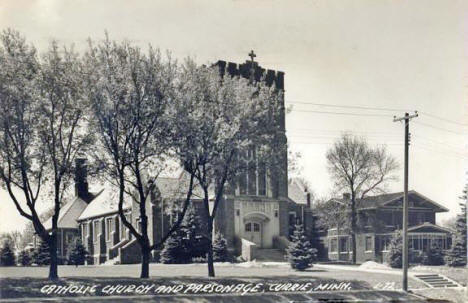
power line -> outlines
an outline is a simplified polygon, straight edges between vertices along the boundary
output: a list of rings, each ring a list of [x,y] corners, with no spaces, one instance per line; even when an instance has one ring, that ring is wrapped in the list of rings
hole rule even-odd
[[[424,145],[422,146],[418,144],[413,144],[414,147],[420,149],[426,150],[426,151],[438,153],[442,155],[449,156],[456,158],[462,159],[464,160],[468,160],[468,156],[454,152],[450,151],[445,151],[432,149],[425,146]]]
[[[420,139],[427,140],[431,142],[431,144],[436,144],[445,147],[449,147],[454,150],[459,150],[464,148],[461,146],[458,147],[447,142],[438,141],[428,137],[422,136],[418,134],[414,135],[415,134],[411,134],[417,139]],[[417,142],[416,139],[415,142]]]
[[[300,112],[306,112],[324,114],[345,115],[352,116],[364,116],[383,117],[389,117],[389,115],[377,114],[370,114],[352,113],[342,112],[324,111],[306,110],[294,110],[293,108],[293,111]]]
[[[463,147],[459,147],[443,142],[431,139],[432,138],[425,137],[418,135],[412,135],[416,140],[413,142],[419,144],[424,144],[424,146],[430,147],[435,149],[438,148],[442,151],[452,152],[460,155],[464,155]],[[340,135],[326,134],[319,134],[319,135],[303,133],[292,132],[288,132],[288,137],[290,141],[296,143],[298,140],[312,142],[308,140],[336,140]],[[393,134],[391,135],[367,135],[365,139],[372,143],[377,141],[387,145],[390,144],[402,144],[398,136]],[[381,138],[389,138],[382,142]]]
[[[413,123],[420,125],[428,127],[442,131],[453,133],[459,135],[465,135],[465,133],[458,132],[451,130],[434,126],[433,125],[421,122],[416,122],[416,121]]]
[[[404,111],[408,111],[408,109],[380,107],[374,107],[355,105],[348,105],[330,104],[310,102],[296,101],[287,101],[287,103],[297,104],[310,105],[327,107],[338,108],[360,109],[365,110],[388,111],[393,112],[397,111],[399,112]],[[438,116],[427,112],[419,112],[423,114],[423,115],[437,119],[445,122],[463,126],[468,126],[468,123],[464,123],[449,119]]]
[[[389,117],[389,115],[379,114],[375,114],[355,113],[342,112],[326,111],[305,110],[294,110],[293,108],[293,111],[300,112],[304,113],[305,112],[323,114],[341,115],[352,116],[358,116],[377,117]],[[417,124],[436,129],[452,133],[459,135],[463,135],[464,133],[459,132],[447,129],[434,126],[433,125],[421,122],[414,122]]]
[[[433,118],[436,119],[450,123],[451,123],[463,126],[468,126],[468,123],[463,123],[448,119],[441,117],[425,112],[419,112],[422,114]]]
[[[389,108],[379,107],[369,107],[365,106],[349,105],[347,105],[330,104],[320,103],[302,102],[298,101],[288,101],[287,103],[299,104],[310,105],[322,106],[327,107],[343,108],[360,109],[371,110],[390,111],[392,112],[397,111],[407,111],[404,109]]]

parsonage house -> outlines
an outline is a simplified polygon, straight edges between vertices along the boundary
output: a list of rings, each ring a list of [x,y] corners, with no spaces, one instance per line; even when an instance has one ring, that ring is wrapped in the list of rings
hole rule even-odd
[[[358,216],[360,221],[359,231],[356,235],[356,262],[361,263],[367,261],[385,262],[389,249],[390,241],[395,232],[402,229],[403,192],[364,197],[366,198],[356,200]],[[415,191],[411,190],[408,195],[408,233],[409,249],[417,251],[424,251],[434,242],[444,250],[449,249],[451,244],[451,236],[452,230],[436,225],[436,213],[447,212],[448,209]],[[324,243],[328,248],[328,260],[351,261],[352,259],[351,236],[338,226],[328,230]],[[345,193],[341,199],[331,199],[336,203],[346,203],[351,197]]]
[[[239,176],[235,183],[228,186],[217,210],[214,226],[216,231],[221,233],[226,238],[229,247],[236,255],[242,255],[244,259],[250,260],[269,255],[282,255],[288,244],[288,238],[295,224],[300,221],[304,224],[306,232],[312,233],[314,221],[310,205],[310,195],[303,184],[297,180],[288,181],[287,168],[287,148],[280,157],[280,163],[273,167],[262,166],[257,162],[255,147],[245,152],[244,159],[249,165],[249,169]],[[118,215],[117,206],[118,197],[114,190],[104,189],[94,193],[88,191],[86,164],[85,159],[78,159],[76,164],[75,187],[75,199],[62,207],[58,223],[59,233],[58,245],[59,255],[65,259],[67,254],[67,249],[74,237],[80,237],[91,257],[89,263],[95,264],[110,263],[136,263],[140,261],[140,248],[136,240],[123,225]],[[181,190],[186,191],[187,176],[182,173],[174,178],[157,178],[155,191],[147,201],[148,232],[151,243],[158,242],[166,233],[175,220],[168,209],[174,201],[181,198]],[[262,69],[255,61],[251,60],[242,64],[220,61],[216,63],[222,74],[239,75],[248,79],[263,81],[279,90],[284,91],[284,72]],[[134,227],[139,228],[139,206],[127,199],[124,208],[125,214]],[[284,96],[279,107],[281,112],[278,120],[280,132],[276,143],[287,145],[285,130]],[[200,188],[195,188],[191,203],[196,210],[202,208]],[[203,218],[202,212],[197,212],[202,222]],[[50,221],[45,224],[50,227]],[[153,257],[157,257],[156,250]]]

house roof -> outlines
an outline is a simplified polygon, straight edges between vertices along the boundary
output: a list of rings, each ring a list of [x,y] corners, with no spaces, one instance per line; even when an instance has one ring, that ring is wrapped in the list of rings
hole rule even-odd
[[[393,206],[390,204],[394,203],[393,207],[394,206],[401,207],[402,205],[404,193],[402,192],[398,192],[394,193],[383,194],[374,196],[368,196],[362,199],[357,199],[356,203],[358,209],[372,209]],[[435,212],[446,212],[449,210],[440,204],[413,190],[410,190],[408,195],[410,202],[421,202],[429,204]],[[340,199],[332,199],[339,203],[344,203],[347,201],[342,198]]]
[[[428,222],[425,222],[425,223],[415,226],[408,228],[408,232],[415,233],[421,232],[419,233],[426,232],[435,232],[452,233],[453,231],[447,228],[442,227]]]
[[[74,219],[80,221],[86,219],[100,216],[117,212],[118,210],[118,192],[113,190],[110,188],[105,188],[98,193],[96,197],[92,200],[78,218]],[[130,209],[130,204],[126,198],[123,205],[124,209]]]
[[[294,202],[298,204],[302,204],[306,205],[307,203],[307,192],[306,187],[300,180],[296,179],[293,179],[288,182],[288,197]]]
[[[75,199],[66,204],[61,208],[57,224],[58,228],[78,228],[78,224],[76,220],[79,215],[85,210],[88,205],[88,203],[76,196]],[[45,229],[48,230],[52,229],[52,216],[44,224]]]

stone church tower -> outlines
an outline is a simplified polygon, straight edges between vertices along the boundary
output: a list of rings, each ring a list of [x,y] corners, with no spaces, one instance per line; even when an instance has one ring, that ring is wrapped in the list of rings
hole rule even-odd
[[[215,221],[215,229],[221,232],[226,238],[230,247],[234,247],[238,250],[243,248],[245,240],[255,243],[257,248],[277,248],[278,239],[287,237],[289,230],[289,206],[291,202],[288,198],[287,151],[287,140],[285,132],[284,94],[279,108],[281,112],[278,119],[279,129],[276,140],[273,144],[280,146],[282,151],[279,164],[267,169],[255,163],[256,170],[245,172],[245,176],[241,176],[238,184],[230,186],[230,190],[225,193],[224,200],[219,206]],[[250,52],[251,59],[241,64],[222,61],[216,62],[221,74],[227,73],[233,76],[239,76],[256,81],[265,81],[268,85],[284,92],[284,73],[280,71],[268,70],[264,69],[254,60],[255,54]],[[255,151],[247,153],[248,161],[255,161]]]

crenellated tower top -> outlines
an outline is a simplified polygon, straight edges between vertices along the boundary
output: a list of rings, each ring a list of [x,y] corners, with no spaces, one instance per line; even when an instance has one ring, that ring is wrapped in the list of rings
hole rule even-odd
[[[240,63],[227,62],[220,59],[216,64],[219,68],[220,73],[223,77],[226,70],[231,76],[241,76],[245,78],[257,81],[261,81],[264,77],[265,82],[270,86],[274,84],[276,88],[280,90],[284,90],[284,72],[280,71],[271,70],[267,70],[258,65],[258,62],[254,61],[256,54],[252,51],[248,54],[251,60],[246,60],[246,63]]]

